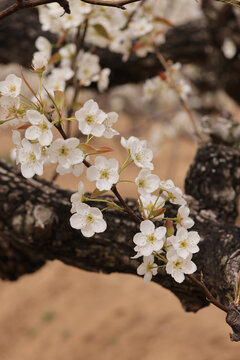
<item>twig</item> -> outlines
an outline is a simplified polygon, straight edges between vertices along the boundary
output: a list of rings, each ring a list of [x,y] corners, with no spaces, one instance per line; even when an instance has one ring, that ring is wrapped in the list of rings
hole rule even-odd
[[[206,294],[207,300],[223,311],[227,313],[228,311],[228,307],[225,306],[218,301],[211,293],[207,288],[204,283],[203,283],[197,279],[194,275],[188,274],[186,274],[186,278],[187,277],[193,282]]]
[[[15,4],[12,5],[0,12],[0,20],[18,11],[23,9],[35,7],[40,5],[44,5],[50,3],[56,2],[61,6],[62,6],[65,12],[69,14],[70,14],[70,9],[69,5],[68,0],[31,0],[27,1],[23,0],[17,0]]]
[[[112,7],[116,7],[121,9],[123,10],[127,9],[125,7],[125,5],[136,2],[141,1],[139,0],[112,0],[114,1],[106,0],[80,0],[86,3],[94,5],[98,5]]]
[[[80,88],[80,86],[79,82],[77,78],[77,57],[79,53],[79,52],[83,47],[87,31],[88,23],[88,19],[86,19],[81,26],[82,28],[83,26],[82,34],[80,34],[80,32],[81,28],[78,29],[78,33],[77,33],[75,42],[76,46],[76,51],[72,60],[72,66],[71,66],[74,73],[73,82],[74,92],[68,112],[68,117],[71,117],[73,112],[73,107],[76,100],[78,96]],[[67,128],[67,134],[69,137],[70,133],[70,127],[71,123],[69,122],[68,121]]]
[[[191,122],[195,132],[198,137],[200,141],[204,141],[204,138],[196,123],[195,119],[185,100],[183,100],[179,95],[179,97],[181,104],[183,107]],[[163,56],[159,51],[156,45],[154,44],[155,53],[159,61],[162,65],[166,72],[167,71],[169,70],[169,66],[167,62]],[[172,83],[174,90],[178,93],[176,88],[175,85],[174,81],[172,81]]]
[[[128,18],[125,24],[121,30],[126,30],[133,19],[133,18],[139,9],[143,6],[144,2],[146,2],[146,0],[141,0],[141,1],[138,6],[134,9]]]

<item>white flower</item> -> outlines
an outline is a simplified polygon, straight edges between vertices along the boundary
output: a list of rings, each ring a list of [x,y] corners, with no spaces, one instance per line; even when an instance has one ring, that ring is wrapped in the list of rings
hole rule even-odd
[[[103,134],[103,138],[104,137],[108,139],[109,139],[116,135],[119,135],[119,132],[113,129],[112,130],[112,125],[117,122],[118,118],[118,114],[115,112],[111,112],[106,115],[107,116],[104,121],[103,124],[105,126],[105,130]]]
[[[15,120],[17,120],[18,123],[18,110],[20,106],[20,98],[18,97],[12,98],[14,97],[7,96],[3,96],[1,97],[0,98],[0,119],[3,120],[4,120],[15,117],[14,121]],[[12,120],[10,120],[10,125],[12,122]]]
[[[191,254],[185,259],[179,257],[177,253],[174,249],[170,249],[167,253],[166,258],[167,256],[168,262],[166,266],[166,272],[172,276],[176,282],[181,283],[183,282],[185,278],[184,274],[191,274],[195,272],[197,268],[195,264],[191,261],[192,256]]]
[[[190,210],[187,206],[183,205],[178,209],[177,220],[177,228],[182,227],[186,228],[184,229],[188,229],[190,228],[194,225],[194,221],[189,217],[190,211]]]
[[[101,137],[105,131],[105,127],[103,123],[106,118],[106,114],[102,111],[99,109],[98,104],[91,99],[86,102],[82,108],[75,113],[75,115],[78,121],[78,125],[79,129],[84,135],[88,135],[91,134],[97,137]]]
[[[186,100],[188,96],[191,92],[191,86],[186,83],[183,79],[180,79],[178,83],[176,85],[176,90],[181,99]]]
[[[130,151],[131,157],[134,161],[135,165],[142,168],[146,168],[152,170],[154,168],[152,163],[151,163],[153,156],[153,151],[148,148],[145,140],[141,140],[143,141],[137,139],[137,140],[132,141],[130,144]]]
[[[109,82],[109,77],[111,70],[108,68],[104,68],[101,72],[99,76],[98,82],[97,84],[99,92],[102,92],[108,88]]]
[[[73,43],[69,43],[60,49],[59,52],[61,56],[61,66],[66,67],[67,65],[67,67],[71,66],[71,61],[76,51],[76,45]]]
[[[186,200],[183,197],[182,190],[174,185],[173,181],[171,180],[169,180],[165,181],[161,180],[159,185],[160,189],[165,190],[163,194],[166,198],[169,197],[169,201],[174,204],[180,205],[184,205],[186,204]]]
[[[135,182],[138,187],[138,191],[141,195],[145,195],[149,194],[153,192],[158,188],[160,180],[158,176],[153,174],[151,174],[151,171],[147,169],[142,169],[135,180]]]
[[[71,216],[70,221],[71,226],[76,229],[80,229],[84,237],[91,237],[96,233],[100,233],[105,231],[107,226],[106,222],[103,218],[102,212],[97,208],[91,207],[88,205],[84,203],[80,204],[79,203],[77,210],[78,212]]]
[[[48,63],[48,58],[47,58],[45,53],[43,52],[37,51],[39,52],[35,52],[33,56],[32,65],[34,69],[35,70],[42,69],[46,67],[47,67]]]
[[[68,168],[66,168],[59,164],[56,169],[56,172],[60,174],[60,175],[64,175],[72,173],[74,176],[78,177],[83,173],[84,169],[84,165],[81,163],[79,164],[73,165]]]
[[[147,284],[151,281],[152,277],[152,276],[157,274],[157,265],[158,264],[154,263],[154,256],[152,255],[148,256],[144,256],[143,258],[143,262],[137,269],[137,274],[140,275],[144,275],[144,283]]]
[[[154,211],[159,210],[165,205],[165,198],[161,196],[157,197],[156,195],[148,195],[150,194],[143,196],[141,194],[140,198],[140,202],[139,200],[140,207],[142,206],[141,210],[144,214],[145,218],[147,218],[151,215],[150,214],[154,215],[153,214],[152,212],[153,206],[155,203],[154,210]],[[164,217],[164,213],[154,217],[155,220],[159,220]]]
[[[80,181],[78,185],[78,192],[72,194],[70,200],[72,204],[71,213],[74,213],[78,211],[79,207],[79,204],[81,207],[84,191],[84,185],[82,181]]]
[[[78,164],[82,162],[84,158],[84,153],[78,147],[79,143],[80,143],[78,139],[73,137],[66,140],[60,139],[56,139],[51,145],[49,150],[50,160],[52,162],[57,162],[62,166],[66,168],[68,168],[72,165]]]
[[[5,81],[1,81],[0,84],[0,93],[5,96],[16,97],[20,94],[21,89],[22,79],[13,74],[11,74],[6,77]]]
[[[168,238],[168,242],[172,244],[173,247],[179,256],[185,259],[191,254],[193,253],[197,253],[199,251],[199,247],[197,245],[200,240],[200,238],[197,232],[196,231],[192,231],[188,232],[185,228],[179,228],[175,236],[172,236]],[[170,259],[171,257],[171,253],[170,251],[169,258]]]
[[[142,18],[135,21],[130,22],[129,29],[129,33],[131,38],[135,38],[140,37],[148,33],[153,29],[153,25],[149,22],[148,22],[146,18]]]
[[[25,136],[28,140],[38,140],[41,145],[43,146],[47,146],[51,144],[53,137],[52,131],[50,130],[52,126],[52,125],[47,119],[44,115],[35,110],[28,110],[26,113],[28,120],[32,125],[26,129]]]
[[[153,251],[160,251],[163,246],[165,238],[166,231],[165,227],[161,226],[155,229],[155,227],[154,223],[149,220],[145,220],[141,222],[140,227],[140,232],[134,235],[133,241],[138,246],[134,248],[140,253],[145,256],[147,256],[151,255]]]
[[[102,156],[97,156],[95,160],[95,166],[92,166],[87,169],[87,179],[90,181],[96,181],[96,186],[100,191],[105,190],[110,190],[113,184],[117,183],[118,179],[119,179],[118,168],[118,161],[115,159],[107,159]]]
[[[43,162],[41,158],[41,146],[38,144],[31,144],[28,140],[24,139],[22,141],[22,146],[19,150],[18,157],[18,159],[21,164],[21,171],[23,176],[27,178],[32,178],[35,174],[39,175],[43,175]]]
[[[78,66],[77,77],[80,80],[82,80],[84,85],[86,86],[90,85],[92,81],[97,81],[99,78],[99,74],[101,69],[99,65],[99,57],[88,52],[85,53],[81,52],[80,53],[78,57],[78,63],[77,61]]]
[[[136,140],[140,141],[137,137],[133,136],[132,136],[128,139],[123,138],[125,137],[121,137],[121,144],[125,149],[130,150],[131,144]]]
[[[156,77],[149,79],[146,80],[143,86],[144,99],[146,100],[150,100],[155,96],[162,90],[166,90],[167,86],[166,82],[162,80],[159,76],[156,76]]]
[[[51,44],[48,39],[42,36],[40,36],[36,39],[35,44],[35,45],[39,52],[44,53],[47,60],[50,58],[51,54],[52,48]]]

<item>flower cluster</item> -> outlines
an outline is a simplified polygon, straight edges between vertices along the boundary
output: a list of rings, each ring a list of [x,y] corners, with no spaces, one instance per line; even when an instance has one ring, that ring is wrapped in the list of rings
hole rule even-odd
[[[154,51],[155,46],[165,41],[164,34],[175,19],[174,14],[167,19],[165,13],[168,8],[167,2],[158,3],[154,0],[147,0],[138,4],[129,5],[125,13],[116,8],[96,7],[77,0],[70,0],[71,14],[62,14],[62,7],[55,2],[40,7],[39,14],[43,30],[52,31],[60,35],[58,42],[54,46],[42,36],[37,39],[35,44],[37,51],[33,54],[32,67],[39,81],[38,92],[22,77],[32,94],[32,98],[27,98],[21,93],[22,79],[12,74],[8,75],[5,80],[0,82],[0,110],[1,124],[6,122],[18,128],[13,131],[13,142],[16,146],[15,158],[21,169],[22,175],[27,178],[43,174],[45,165],[56,164],[56,176],[72,173],[81,179],[78,186],[78,191],[71,196],[71,212],[70,223],[73,228],[81,231],[82,235],[89,238],[96,233],[104,232],[108,226],[102,216],[106,209],[112,208],[132,214],[116,188],[119,182],[129,181],[137,189],[140,218],[133,214],[140,224],[140,231],[133,236],[135,254],[134,259],[143,258],[143,262],[137,269],[138,275],[143,275],[146,283],[163,268],[178,282],[182,282],[187,274],[193,273],[196,269],[191,256],[198,251],[199,236],[196,231],[188,231],[195,224],[189,216],[189,209],[181,191],[171,180],[163,181],[154,173],[153,154],[146,141],[133,136],[127,138],[121,137],[121,144],[126,154],[126,159],[121,165],[116,158],[107,158],[102,155],[113,150],[105,145],[96,149],[90,142],[96,137],[110,139],[120,133],[113,128],[118,119],[118,113],[102,111],[92,98],[81,104],[78,98],[79,89],[90,85],[95,82],[100,92],[108,88],[110,72],[108,68],[102,69],[97,55],[84,49],[83,42],[99,47],[108,47],[111,51],[121,53],[125,61],[133,51],[138,56],[144,56],[149,52]],[[159,76],[147,81],[144,88],[148,98],[162,89],[171,88],[184,100],[190,89],[179,76],[179,64],[168,64],[166,71]],[[84,186],[82,180],[85,165],[86,179],[94,184],[94,190],[89,198],[84,195]],[[135,179],[122,180],[121,175],[130,166],[136,166],[139,172]],[[167,202],[179,207],[175,217],[168,217]],[[68,125],[74,122],[78,125],[79,135],[69,136]],[[107,191],[112,191],[118,198],[119,202],[99,197]],[[66,91],[74,84],[72,101],[66,97]],[[93,202],[99,201],[104,204],[103,208],[89,206]],[[182,4],[185,0],[177,0],[177,4]]]

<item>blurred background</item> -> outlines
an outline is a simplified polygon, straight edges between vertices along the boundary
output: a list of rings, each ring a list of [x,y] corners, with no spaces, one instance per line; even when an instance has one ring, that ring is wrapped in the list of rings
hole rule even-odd
[[[185,313],[177,299],[168,291],[153,283],[145,285],[140,277],[130,275],[114,274],[108,275],[91,273],[67,266],[57,261],[52,261],[34,274],[24,276],[13,283],[0,281],[0,360],[9,360],[151,360],[155,358],[170,360],[213,360],[239,360],[239,344],[230,342],[228,334],[230,329],[225,322],[225,314],[211,305],[195,314]],[[104,111],[115,111],[119,113],[119,120],[115,128],[125,137],[132,135],[147,139],[155,154],[155,172],[163,179],[172,179],[176,185],[183,189],[185,175],[194,157],[197,147],[190,122],[178,102],[172,102],[165,98],[147,103],[142,102],[142,85],[127,85],[112,89],[110,93],[99,95],[92,91],[85,91],[82,95],[83,101],[92,97],[97,100]],[[198,92],[193,92],[190,101],[190,107],[196,110],[193,115],[199,120],[206,113],[202,110],[208,108],[217,116],[222,111],[231,113],[238,122],[240,118],[239,105],[220,88],[210,93],[205,92],[200,102]],[[0,128],[0,157],[9,160],[12,147],[11,131],[6,125]],[[72,175],[57,177],[56,184],[63,188],[76,190],[79,180]],[[123,161],[125,157],[117,137],[105,144],[114,148],[113,156]],[[15,64],[0,66],[0,81],[10,73],[20,74],[19,66]],[[136,195],[131,185],[120,185],[121,195],[132,197]],[[184,68],[185,75],[190,78],[194,74],[199,75],[199,71],[187,64]],[[54,167],[46,167],[45,178],[51,179]],[[128,172],[128,178],[134,177],[136,171]],[[32,74],[25,72],[26,78],[31,78]],[[92,186],[85,183],[88,190],[93,190]]]

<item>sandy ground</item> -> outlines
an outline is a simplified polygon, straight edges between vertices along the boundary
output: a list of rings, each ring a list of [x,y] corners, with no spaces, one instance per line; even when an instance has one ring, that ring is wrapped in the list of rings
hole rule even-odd
[[[142,279],[136,276],[116,274],[107,275],[90,273],[66,266],[58,261],[53,261],[34,274],[24,276],[15,283],[0,282],[0,325],[1,329],[0,346],[0,360],[150,360],[154,359],[175,360],[240,360],[239,344],[231,343],[228,335],[230,328],[225,324],[224,313],[212,306],[194,314],[185,313],[177,299],[168,291],[155,284],[144,285]],[[164,179],[172,177],[178,186],[183,187],[183,180],[196,148],[193,142],[186,139],[179,138],[164,142],[160,156],[156,160],[156,172]],[[2,131],[1,142],[1,155],[6,155],[11,145],[8,134]],[[66,176],[57,182],[61,186],[76,188],[78,180]],[[128,187],[124,191],[124,195],[132,195],[132,190]],[[46,176],[50,177],[50,169]]]

